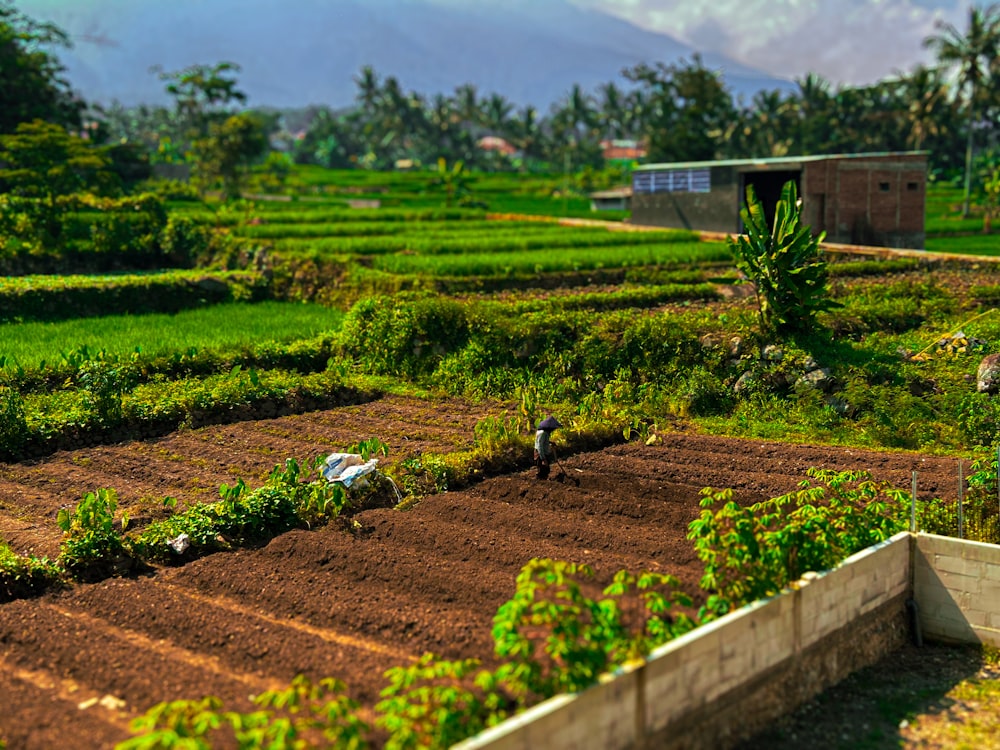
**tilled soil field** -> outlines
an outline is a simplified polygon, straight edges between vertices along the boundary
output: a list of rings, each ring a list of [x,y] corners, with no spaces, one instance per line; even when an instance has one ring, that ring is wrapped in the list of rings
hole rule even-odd
[[[219,554],[137,578],[108,580],[0,605],[0,734],[11,750],[80,747],[106,748],[129,736],[128,721],[159,701],[216,695],[230,708],[249,709],[251,694],[286,685],[297,674],[342,679],[370,717],[387,669],[432,651],[444,657],[492,659],[491,618],[513,591],[517,571],[534,556],[591,563],[603,584],[622,568],[671,572],[697,598],[700,565],[685,534],[699,510],[699,491],[706,486],[733,488],[740,503],[793,491],[809,467],[871,470],[876,477],[908,488],[912,470],[920,471],[920,494],[952,498],[956,493],[956,460],[937,457],[767,443],[672,433],[659,445],[630,444],[564,457],[565,479],[538,482],[530,471],[492,478],[470,488],[426,498],[410,511],[372,510],[359,514],[353,533],[336,527],[286,533],[260,548]],[[465,402],[388,397],[360,406],[178,433],[162,439],[62,453],[31,464],[0,465],[0,533],[18,552],[54,556],[59,550],[55,513],[97,487],[116,487],[125,506],[140,510],[171,494],[183,504],[216,499],[219,484],[243,476],[252,485],[286,457],[307,458],[340,449],[372,435],[386,441],[396,459],[424,451],[444,452],[471,446],[473,425],[489,412]]]

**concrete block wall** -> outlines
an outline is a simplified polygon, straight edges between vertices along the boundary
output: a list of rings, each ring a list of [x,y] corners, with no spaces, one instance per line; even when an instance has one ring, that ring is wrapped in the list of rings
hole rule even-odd
[[[851,557],[835,570],[809,576],[778,596],[743,608],[661,647],[645,662],[577,695],[554,698],[455,747],[464,750],[569,750],[657,747],[662,748],[726,748],[762,729],[767,723],[858,669],[873,663],[900,646],[906,635],[905,600],[910,590],[910,534],[904,533]]]
[[[985,643],[1000,647],[1000,546],[925,534],[916,536],[913,566],[915,600],[918,606],[919,620],[924,637],[930,640],[958,643]]]

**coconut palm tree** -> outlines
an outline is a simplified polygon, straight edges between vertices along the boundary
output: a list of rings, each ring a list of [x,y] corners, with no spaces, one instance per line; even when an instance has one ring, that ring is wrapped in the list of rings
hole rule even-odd
[[[995,3],[985,8],[970,7],[967,30],[964,34],[952,24],[940,20],[934,25],[938,32],[924,39],[924,46],[935,50],[940,64],[957,69],[959,94],[964,92],[968,111],[963,209],[963,216],[968,216],[970,203],[974,133],[977,115],[984,100],[991,68],[1000,54],[1000,3]]]
[[[941,110],[947,105],[947,87],[939,69],[919,65],[912,70],[909,76],[902,80],[905,91],[904,97],[908,103],[908,111],[911,129],[908,145],[916,150],[921,150],[928,138],[939,136],[942,132],[945,125]]]
[[[374,110],[378,102],[380,91],[380,83],[378,75],[370,65],[362,66],[360,73],[353,79],[358,88],[357,100],[365,113],[370,115]]]
[[[598,118],[604,138],[617,139],[625,138],[627,134],[625,122],[626,118],[626,96],[614,82],[609,82],[599,87],[600,100],[598,106]]]

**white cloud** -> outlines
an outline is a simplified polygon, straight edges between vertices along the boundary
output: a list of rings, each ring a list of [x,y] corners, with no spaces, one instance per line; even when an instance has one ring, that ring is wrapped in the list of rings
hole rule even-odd
[[[643,28],[668,33],[706,52],[720,52],[742,63],[787,78],[804,76],[808,72],[815,72],[835,82],[853,84],[869,83],[899,71],[906,71],[919,62],[931,62],[931,56],[922,46],[922,40],[934,31],[934,22],[941,17],[963,29],[967,3],[956,0],[572,0],[577,6],[597,9],[630,21]]]

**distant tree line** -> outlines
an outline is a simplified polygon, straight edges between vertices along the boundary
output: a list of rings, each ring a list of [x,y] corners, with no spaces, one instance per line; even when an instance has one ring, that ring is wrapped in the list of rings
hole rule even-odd
[[[49,24],[38,24],[15,10],[10,0],[0,0],[0,135],[13,133],[21,123],[39,119],[87,136],[93,145],[126,144],[133,150],[118,161],[185,162],[194,165],[196,178],[237,194],[242,171],[276,151],[271,160],[340,168],[386,169],[403,160],[432,167],[442,159],[474,169],[559,172],[604,167],[601,140],[626,139],[644,144],[648,161],[692,161],[725,158],[757,158],[822,153],[928,150],[932,171],[943,176],[965,175],[969,189],[996,167],[1000,129],[1000,4],[971,8],[964,31],[942,22],[924,44],[936,52],[937,62],[868,86],[836,86],[812,72],[795,81],[792,91],[759,91],[749,102],[734,98],[719,73],[705,66],[697,55],[687,62],[641,64],[622,71],[626,84],[606,83],[591,94],[576,85],[545,113],[532,106],[517,107],[499,93],[481,93],[471,84],[460,85],[451,95],[406,92],[395,76],[383,76],[364,66],[354,78],[358,92],[352,106],[342,109],[320,106],[297,110],[241,110],[246,98],[236,84],[236,64],[200,65],[160,75],[173,99],[172,106],[88,107],[73,93],[52,48],[70,43],[64,32]],[[481,148],[485,135],[501,138],[513,147],[513,154]]]

